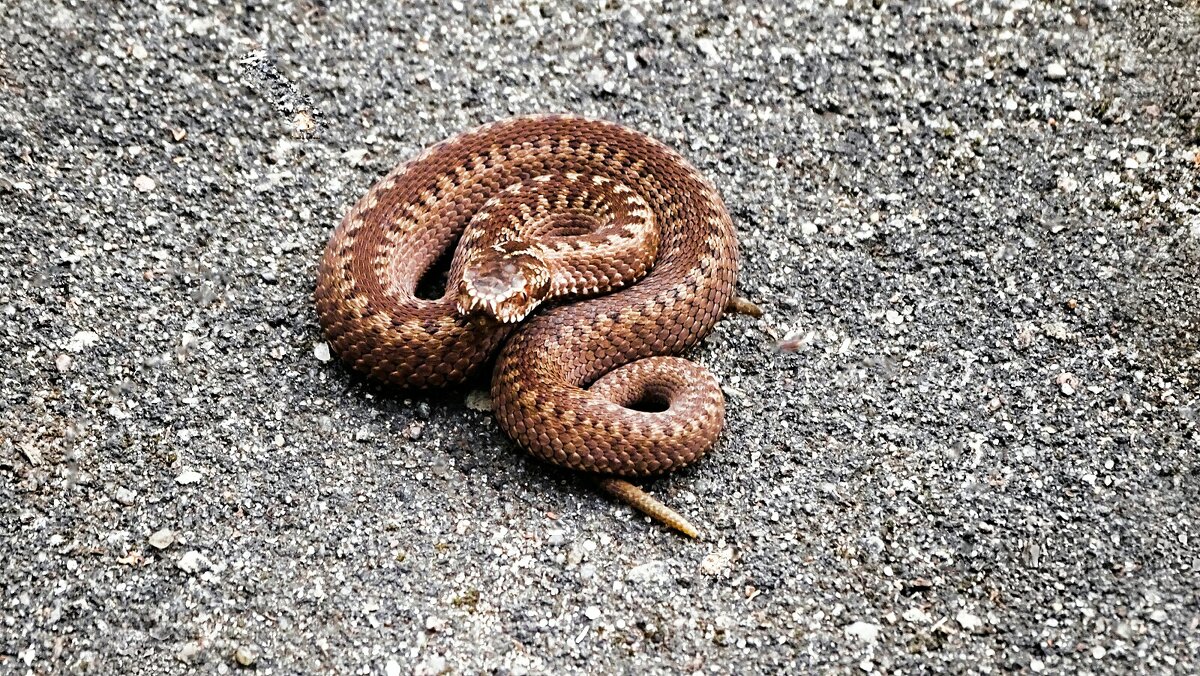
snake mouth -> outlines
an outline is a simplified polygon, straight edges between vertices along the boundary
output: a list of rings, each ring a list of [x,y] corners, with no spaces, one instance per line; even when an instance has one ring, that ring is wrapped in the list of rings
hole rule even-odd
[[[502,323],[515,323],[524,319],[536,308],[540,301],[530,299],[523,293],[499,296],[482,295],[468,285],[464,284],[466,290],[460,294],[458,302],[458,312],[463,315],[481,314],[489,316]]]
[[[542,258],[533,250],[520,243],[508,242],[477,251],[469,258],[465,268],[457,299],[458,310],[461,315],[483,314],[503,323],[515,323],[524,319],[542,303],[549,288],[550,274]]]

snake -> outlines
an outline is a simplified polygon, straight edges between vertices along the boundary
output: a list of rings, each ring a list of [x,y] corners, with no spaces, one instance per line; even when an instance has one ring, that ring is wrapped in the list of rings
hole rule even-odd
[[[725,405],[721,387],[711,371],[680,356],[710,333],[727,308],[740,306],[734,295],[738,258],[735,228],[715,185],[677,152],[654,138],[614,122],[565,113],[504,118],[438,142],[378,180],[347,212],[330,237],[319,264],[314,299],[320,323],[331,349],[352,369],[376,381],[413,391],[459,385],[492,363],[490,397],[497,422],[505,434],[538,459],[595,477],[602,489],[671,528],[696,538],[699,529],[633,483],[690,465],[714,447],[724,424]],[[445,287],[438,286],[438,270],[444,271]]]

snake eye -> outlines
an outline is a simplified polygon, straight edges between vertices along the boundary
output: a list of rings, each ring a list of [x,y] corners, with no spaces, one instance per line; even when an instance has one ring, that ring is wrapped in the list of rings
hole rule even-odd
[[[460,314],[482,313],[504,323],[518,322],[530,314],[544,299],[549,287],[550,274],[541,256],[529,246],[519,242],[507,242],[471,253],[465,265],[457,301]]]

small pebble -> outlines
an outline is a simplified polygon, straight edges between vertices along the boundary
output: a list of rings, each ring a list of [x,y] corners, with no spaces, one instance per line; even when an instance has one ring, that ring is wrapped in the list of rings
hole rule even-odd
[[[701,563],[700,568],[701,572],[707,575],[716,575],[729,568],[734,556],[734,550],[730,548],[714,551],[705,556]]]
[[[27,442],[20,445],[19,447],[22,453],[26,458],[30,465],[35,466],[41,466],[43,459],[40,449],[32,443]]]
[[[175,480],[178,484],[185,485],[193,484],[198,482],[203,478],[202,474],[194,470],[185,470],[178,475]]]
[[[95,344],[99,339],[99,335],[91,331],[84,330],[76,332],[68,342],[65,348],[70,352],[79,352]]]
[[[319,342],[314,345],[313,352],[316,359],[321,362],[329,362],[331,358],[330,348],[327,342]]]
[[[699,38],[695,43],[703,55],[710,61],[719,61],[719,56],[714,41],[709,38]]]
[[[928,624],[932,619],[929,614],[917,607],[913,607],[906,611],[902,615],[903,619],[909,622],[921,624]]]
[[[172,530],[163,528],[157,531],[151,535],[148,539],[149,544],[155,548],[161,550],[170,546],[175,541],[175,536]]]
[[[212,565],[202,554],[194,550],[189,550],[182,555],[180,559],[176,562],[176,566],[181,570],[188,573],[195,573],[208,568]]]
[[[403,433],[405,437],[411,440],[418,440],[422,435],[424,428],[424,423],[420,421],[412,421],[405,429]]]
[[[485,390],[473,390],[467,395],[465,404],[469,409],[482,412],[492,411],[493,406],[489,393]]]
[[[983,622],[979,617],[964,610],[956,615],[955,620],[966,632],[972,632],[983,626]]]
[[[1057,376],[1055,382],[1059,385],[1061,393],[1065,396],[1073,396],[1077,391],[1080,385],[1079,379],[1073,374],[1069,372],[1063,372]]]
[[[190,641],[183,645],[176,655],[177,659],[186,663],[192,663],[195,659],[202,651],[204,647],[200,641]]]
[[[871,644],[876,642],[881,629],[881,625],[863,621],[857,621],[845,627],[844,632],[847,637],[851,638],[855,638],[865,643]]]
[[[155,180],[145,175],[140,175],[134,179],[134,187],[140,192],[147,193],[154,190],[156,186]]]
[[[1055,81],[1065,79],[1067,75],[1067,72],[1064,66],[1056,62],[1051,62],[1046,69],[1046,75],[1048,79]]]
[[[415,676],[434,676],[442,674],[446,671],[446,661],[444,656],[435,654],[429,657],[417,665],[414,671]]]
[[[585,610],[584,615],[590,620],[598,620],[601,616],[601,611],[599,607],[595,606],[588,606]]]
[[[253,666],[258,661],[258,652],[256,648],[252,646],[247,646],[243,645],[238,647],[234,653],[234,659],[240,666],[247,667]]]
[[[631,568],[628,572],[626,577],[630,582],[639,583],[662,582],[667,580],[669,571],[665,562],[661,561],[651,561]]]

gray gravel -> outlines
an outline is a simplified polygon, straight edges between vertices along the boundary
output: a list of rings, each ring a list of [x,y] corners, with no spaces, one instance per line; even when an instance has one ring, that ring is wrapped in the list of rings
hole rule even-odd
[[[1200,527],[1197,409],[1200,386],[1200,61],[1200,7],[1193,3],[987,1],[795,2],[789,7],[688,3],[378,3],[365,0],[258,3],[17,3],[0,6],[0,674],[185,672],[536,673],[990,672],[1195,673],[1200,667]],[[728,430],[712,456],[649,487],[706,528],[708,540],[690,543],[513,448],[467,390],[413,399],[356,379],[327,355],[311,302],[317,256],[342,211],[390,166],[444,136],[508,114],[564,110],[617,119],[677,146],[718,183],[736,219],[745,256],[741,287],[768,315],[726,320],[693,356],[716,372],[728,391]]]

